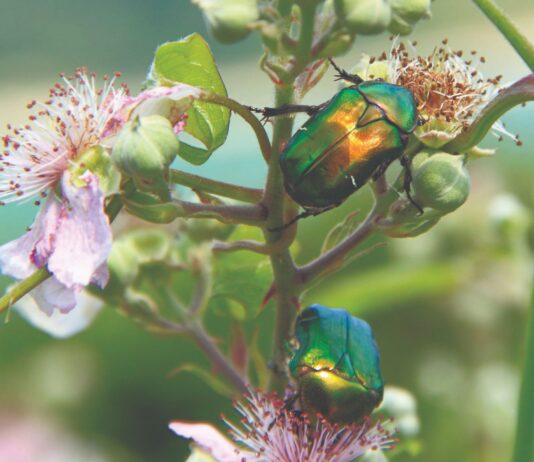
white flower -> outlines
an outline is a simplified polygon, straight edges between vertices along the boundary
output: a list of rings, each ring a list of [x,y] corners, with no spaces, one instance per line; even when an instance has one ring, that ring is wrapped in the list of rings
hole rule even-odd
[[[342,425],[328,422],[319,416],[314,416],[313,423],[307,415],[295,413],[284,406],[284,402],[273,396],[258,392],[250,392],[245,397],[247,402],[234,405],[242,417],[239,425],[228,423],[233,441],[227,438],[211,425],[202,423],[174,422],[170,424],[170,429],[182,437],[193,439],[200,449],[210,454],[218,462],[351,462],[370,451],[389,448],[395,441],[387,430],[379,423],[373,426],[368,418],[358,424]]]
[[[199,96],[200,90],[181,83],[173,87],[157,87],[146,91],[134,98],[129,97],[127,87],[114,87],[117,75],[111,79],[105,78],[101,89],[97,85],[95,76],[80,68],[73,77],[65,77],[50,90],[49,99],[43,103],[32,102],[27,107],[36,111],[24,127],[14,129],[10,127],[11,133],[3,137],[4,149],[0,155],[0,205],[37,196],[36,206],[44,203],[32,226],[26,234],[0,247],[0,271],[17,279],[25,279],[38,269],[46,267],[53,277],[32,291],[32,296],[41,310],[51,316],[55,310],[66,314],[76,306],[78,293],[87,285],[93,283],[102,287],[107,283],[108,275],[106,261],[111,249],[112,237],[109,220],[104,208],[105,202],[104,179],[83,163],[83,155],[93,148],[111,163],[109,155],[115,136],[128,120],[133,111],[149,102],[161,105],[163,100],[172,100],[165,107],[177,133],[185,123],[184,113],[193,98]]]

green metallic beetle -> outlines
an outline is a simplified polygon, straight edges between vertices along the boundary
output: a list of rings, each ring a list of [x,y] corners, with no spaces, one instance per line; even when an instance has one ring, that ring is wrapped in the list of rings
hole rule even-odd
[[[366,81],[339,68],[331,61],[338,73],[338,79],[349,81],[352,85],[341,90],[329,101],[318,106],[286,105],[279,108],[267,108],[259,110],[266,118],[296,112],[307,112],[311,117],[291,137],[280,156],[280,166],[284,177],[286,189],[290,196],[306,210],[299,217],[315,215],[339,205],[369,180],[379,177],[391,162],[401,157],[408,141],[409,134],[413,132],[419,123],[416,105],[412,92],[407,88],[380,80]],[[409,178],[405,188],[409,197]]]
[[[382,400],[384,386],[380,368],[380,356],[370,326],[364,321],[352,316],[345,309],[333,309],[317,304],[304,309],[296,319],[295,334],[299,345],[290,360],[289,370],[297,385],[296,401],[297,397],[303,410],[318,412],[331,421],[341,423],[354,423],[369,415]]]

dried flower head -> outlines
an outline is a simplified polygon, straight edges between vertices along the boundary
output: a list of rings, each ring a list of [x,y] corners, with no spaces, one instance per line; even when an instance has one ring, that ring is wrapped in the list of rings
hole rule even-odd
[[[384,53],[378,57],[366,57],[359,67],[359,75],[366,79],[383,78],[389,82],[401,85],[411,90],[414,95],[419,115],[424,123],[415,133],[429,147],[438,148],[466,130],[483,107],[498,93],[501,76],[485,79],[475,65],[475,60],[484,63],[484,57],[477,58],[477,52],[472,50],[470,59],[464,59],[464,52],[450,50],[445,39],[440,47],[435,48],[428,56],[417,56],[414,42],[407,46],[403,43],[394,42],[389,54]],[[494,131],[511,136],[498,122],[494,127]],[[517,142],[517,137],[513,137]]]
[[[236,403],[235,407],[242,417],[238,426],[224,420],[230,428],[230,434],[235,443],[231,442],[210,425],[179,422],[171,423],[170,428],[179,435],[188,438],[192,438],[201,449],[208,452],[219,462],[325,462],[351,462],[369,451],[391,448],[395,440],[380,422],[373,426],[369,417],[358,424],[344,425],[328,422],[319,415],[311,419],[305,414],[296,413],[286,408],[283,401],[275,396],[259,392],[250,392],[245,397],[246,401]]]

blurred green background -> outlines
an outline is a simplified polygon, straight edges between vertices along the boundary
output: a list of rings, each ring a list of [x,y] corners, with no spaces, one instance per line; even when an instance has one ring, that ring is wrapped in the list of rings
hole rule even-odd
[[[422,426],[420,455],[402,456],[399,460],[430,461],[501,462],[510,456],[526,308],[531,282],[533,228],[525,225],[502,198],[505,193],[521,203],[528,218],[534,209],[534,131],[534,105],[515,109],[504,118],[509,130],[520,134],[525,144],[520,148],[508,141],[499,144],[498,156],[470,164],[474,189],[466,205],[419,238],[389,241],[307,294],[306,301],[346,307],[372,323],[381,349],[386,382],[408,388],[417,397]],[[193,375],[168,376],[182,360],[205,362],[189,340],[152,336],[111,310],[104,311],[89,330],[67,341],[54,340],[27,325],[15,313],[0,329],[0,438],[24,415],[36,424],[28,429],[24,444],[35,434],[49,435],[49,441],[77,447],[70,461],[176,461],[185,459],[188,446],[165,428],[171,419],[217,421],[220,412],[229,413],[231,405]],[[44,98],[59,72],[70,72],[82,64],[102,75],[119,70],[134,92],[139,89],[157,44],[196,32],[207,35],[200,12],[186,0],[93,0],[0,0],[0,123],[22,124],[26,116],[25,104],[33,98]],[[505,83],[527,74],[527,68],[500,35],[469,1],[461,0],[435,0],[432,20],[420,23],[413,34],[422,53],[428,52],[446,36],[452,49],[477,50],[488,59],[482,70],[485,75],[503,74]],[[210,42],[231,97],[256,107],[272,104],[272,85],[256,66],[261,47],[254,37],[231,47]],[[260,188],[266,173],[252,133],[234,117],[228,143],[202,168],[179,164],[184,170]],[[305,261],[317,254],[328,227],[352,210],[368,208],[371,194],[364,188],[341,208],[301,223],[299,261]],[[12,205],[0,208],[0,242],[19,236],[32,221],[36,208],[28,205]],[[502,5],[534,41],[534,3],[523,0],[499,0]],[[346,67],[354,65],[362,52],[373,54],[389,49],[388,36],[358,39],[350,53],[338,62]],[[311,103],[322,102],[337,89],[329,74],[306,98]],[[261,313],[268,324],[273,313]],[[485,145],[495,144],[490,136]],[[9,282],[3,277],[2,288]]]

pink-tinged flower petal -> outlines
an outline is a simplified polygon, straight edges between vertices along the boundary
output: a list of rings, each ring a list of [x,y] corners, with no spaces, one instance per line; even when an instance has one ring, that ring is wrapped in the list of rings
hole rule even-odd
[[[177,112],[182,116],[190,106],[193,100],[199,98],[202,93],[202,89],[185,84],[178,84],[171,87],[158,86],[144,91],[134,97],[129,97],[124,100],[121,108],[107,124],[104,136],[109,136],[116,133],[133,115],[151,115],[156,114],[171,118],[172,112]],[[179,117],[175,124],[177,131],[182,131],[185,124],[186,119]]]
[[[48,261],[48,268],[60,282],[69,288],[88,285],[91,281],[95,272],[105,263],[111,249],[112,237],[109,220],[104,210],[104,196],[98,185],[98,178],[88,171],[78,178],[86,182],[86,186],[77,187],[71,183],[71,175],[67,172],[63,175],[62,188],[65,199],[67,203],[62,212],[55,239],[55,248]]]
[[[42,283],[30,292],[34,299],[36,304],[46,315],[50,316],[57,310],[61,313],[65,314],[71,311],[76,305],[76,294],[82,288],[68,288],[57,280],[55,277],[51,277]]]
[[[47,314],[44,313],[42,303],[44,298],[36,288],[32,293],[24,297],[15,304],[15,310],[31,324],[38,329],[56,338],[68,338],[86,329],[92,322],[101,309],[102,305],[101,301],[83,291],[75,295],[75,308],[67,313],[63,313],[56,310]],[[55,294],[60,296],[60,291]],[[47,281],[42,285],[47,285]],[[74,294],[72,290],[69,293]]]
[[[214,427],[208,424],[198,423],[190,423],[177,421],[170,424],[169,428],[181,437],[191,439],[203,450],[213,456],[219,462],[235,462],[259,460],[250,453],[247,454],[242,452],[228,439]]]
[[[109,270],[106,262],[96,269],[91,279],[91,283],[96,285],[101,288],[105,287],[109,279]]]
[[[52,196],[47,199],[45,204],[37,216],[30,230],[20,237],[0,247],[0,266],[2,273],[18,279],[23,279],[31,275],[37,268],[45,265],[46,261],[52,250],[54,242],[54,234],[56,230],[61,208],[60,202]]]

